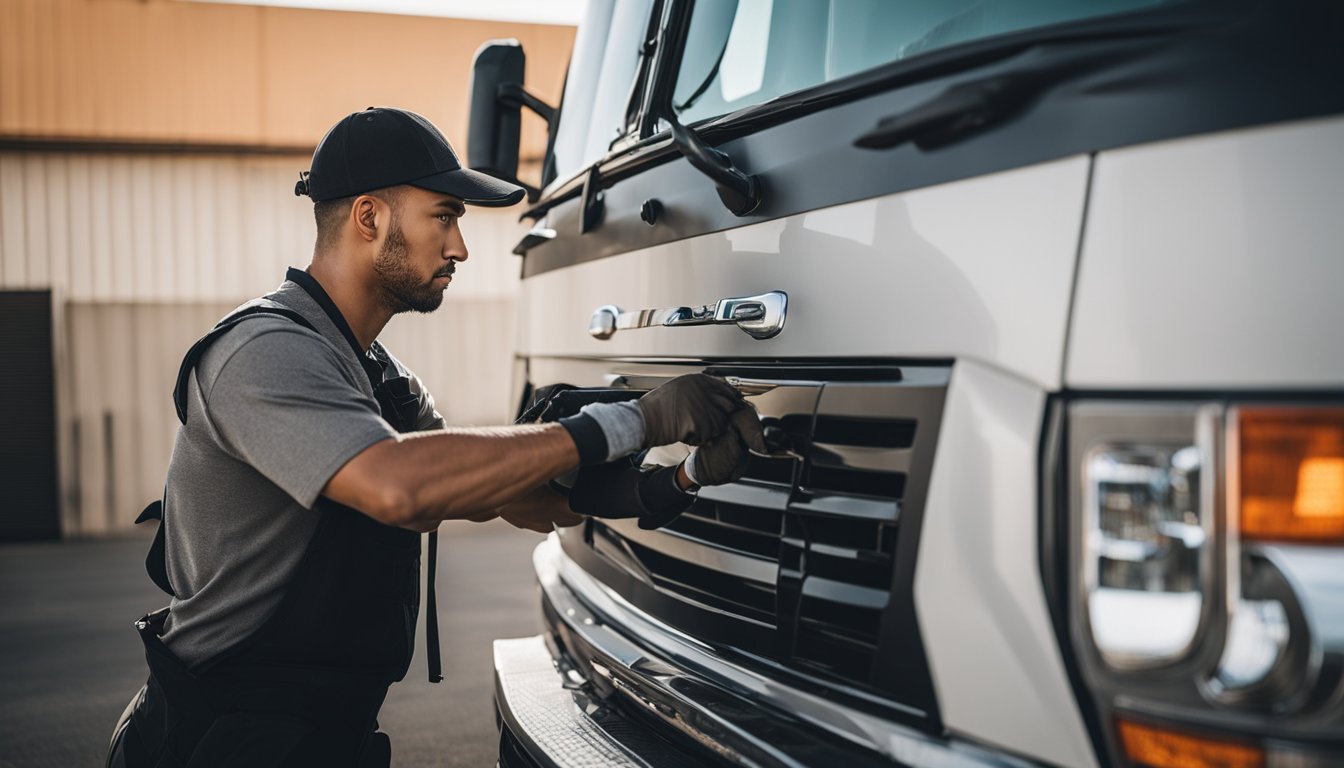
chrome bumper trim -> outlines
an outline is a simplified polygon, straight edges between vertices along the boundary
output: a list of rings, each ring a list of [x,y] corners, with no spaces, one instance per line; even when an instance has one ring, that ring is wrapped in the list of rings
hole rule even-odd
[[[555,533],[534,550],[533,560],[553,628],[570,642],[584,647],[574,650],[592,655],[591,666],[599,688],[618,693],[675,729],[735,763],[788,766],[806,765],[767,732],[786,729],[793,744],[809,741],[803,732],[818,730],[851,746],[836,749],[919,768],[1024,768],[1032,763],[955,738],[940,739],[749,672],[725,661],[705,645],[650,616],[592,577],[565,554]],[[761,709],[772,710],[774,717],[761,718]]]

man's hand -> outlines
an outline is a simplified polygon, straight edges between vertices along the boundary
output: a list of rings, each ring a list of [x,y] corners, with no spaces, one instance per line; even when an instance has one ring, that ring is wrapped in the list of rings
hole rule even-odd
[[[499,516],[515,527],[549,534],[555,527],[568,527],[582,523],[585,517],[571,511],[565,498],[545,486],[540,486],[526,496],[497,510]]]
[[[680,376],[648,392],[636,402],[643,417],[645,430],[645,446],[650,447],[680,443],[699,445],[722,434],[732,412],[748,406],[738,391],[724,379],[706,374],[698,373]]]
[[[690,480],[697,485],[719,485],[735,481],[742,476],[748,465],[751,451],[766,453],[762,427],[755,409],[749,404],[745,404],[733,413],[727,429],[718,436],[696,447],[687,458],[684,468]]]

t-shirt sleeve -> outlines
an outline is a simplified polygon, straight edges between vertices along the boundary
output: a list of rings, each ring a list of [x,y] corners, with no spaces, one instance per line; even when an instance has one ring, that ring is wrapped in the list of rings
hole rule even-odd
[[[202,382],[209,417],[227,452],[250,465],[306,508],[310,509],[329,480],[345,463],[371,445],[396,435],[394,428],[379,416],[376,402],[362,392],[330,346],[314,334],[298,328],[279,328],[261,332],[238,347],[219,368],[212,382]]]

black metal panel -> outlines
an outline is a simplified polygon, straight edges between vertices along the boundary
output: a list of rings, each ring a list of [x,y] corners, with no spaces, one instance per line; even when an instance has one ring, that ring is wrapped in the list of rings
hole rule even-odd
[[[0,495],[0,542],[58,539],[60,535],[58,493],[51,295],[49,291],[0,292],[0,348],[6,361],[6,372],[0,379]]]

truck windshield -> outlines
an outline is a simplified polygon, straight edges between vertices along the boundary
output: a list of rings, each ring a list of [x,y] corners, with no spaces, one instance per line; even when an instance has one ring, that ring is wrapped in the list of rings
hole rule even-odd
[[[719,115],[888,63],[960,43],[1037,27],[1162,5],[1158,0],[932,0],[696,0],[673,96],[673,106],[684,124]]]
[[[652,0],[589,0],[576,38],[574,51],[566,81],[561,114],[553,149],[553,178],[564,178],[577,172],[604,156],[612,141],[620,136],[636,73],[642,39],[647,29]]]

